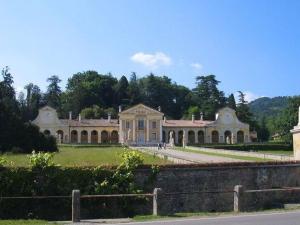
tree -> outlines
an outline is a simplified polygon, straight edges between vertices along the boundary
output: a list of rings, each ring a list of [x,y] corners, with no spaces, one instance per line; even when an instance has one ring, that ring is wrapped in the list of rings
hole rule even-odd
[[[300,96],[293,96],[295,97],[290,97],[288,101],[288,106],[281,112],[279,116],[276,117],[274,121],[275,125],[275,129],[277,133],[281,136],[283,141],[290,142],[291,144],[292,140],[292,136],[290,132],[291,129],[298,124],[298,112],[300,104]]]
[[[130,79],[130,81],[128,87],[129,105],[131,106],[142,102],[142,99],[141,92],[139,84],[136,73],[134,72],[132,72]]]
[[[129,100],[128,97],[128,88],[129,84],[127,78],[124,76],[122,76],[118,82],[115,87],[116,97],[116,105],[128,105]]]
[[[40,89],[38,86],[31,83],[30,83],[24,87],[27,93],[26,96],[26,112],[24,116],[23,115],[23,120],[26,121],[35,119],[38,113],[39,108],[43,106],[44,104],[42,100],[42,94]]]
[[[256,130],[258,129],[258,125],[254,118],[253,119],[253,115],[250,111],[250,107],[249,109],[248,103],[245,99],[245,95],[242,91],[238,91],[239,95],[239,102],[237,106],[236,112],[237,116],[241,122],[248,123],[250,126],[250,130]]]
[[[58,76],[54,75],[47,79],[47,82],[49,82],[49,84],[47,88],[47,93],[46,91],[45,98],[46,104],[58,110],[61,108],[61,94],[62,92],[60,87],[59,84],[61,81]]]
[[[236,110],[236,103],[235,98],[233,94],[230,94],[228,98],[227,99],[227,106],[235,110]]]
[[[269,139],[270,134],[268,128],[267,130],[267,126],[266,117],[265,116],[263,117],[262,118],[259,124],[259,128],[257,132],[258,136],[258,140],[263,141],[268,141]]]
[[[216,80],[215,75],[209,75],[207,76],[200,76],[196,77],[196,82],[197,86],[193,90],[194,95],[193,97],[193,101],[195,104],[199,106],[200,110],[204,113],[204,117],[207,119],[212,120],[215,118],[215,114],[217,110],[226,105],[224,94],[221,90],[220,92],[217,87],[220,82],[220,81]]]

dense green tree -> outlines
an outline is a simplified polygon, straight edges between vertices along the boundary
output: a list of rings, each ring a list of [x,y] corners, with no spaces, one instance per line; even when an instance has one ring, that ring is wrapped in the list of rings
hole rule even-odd
[[[129,90],[128,91],[129,84],[127,78],[124,76],[122,76],[118,82],[115,87],[115,93],[116,99],[115,101],[116,105],[125,105],[125,106],[129,104],[129,98],[128,94]]]
[[[264,142],[269,140],[269,138],[270,134],[268,129],[267,126],[266,117],[262,117],[261,122],[260,120],[258,131],[257,129],[258,139],[259,140]]]
[[[193,90],[194,95],[193,100],[199,107],[200,109],[204,114],[204,118],[207,119],[212,120],[215,118],[215,114],[217,110],[224,106],[225,106],[226,101],[223,92],[218,90],[218,85],[221,81],[216,80],[215,75],[210,75],[206,76],[200,76],[196,77],[196,82],[197,86]]]
[[[128,86],[129,104],[130,106],[141,103],[142,101],[142,95],[136,73],[134,72],[132,72],[130,79],[129,86]]]
[[[24,87],[26,91],[26,110],[25,115],[23,115],[24,122],[25,121],[31,120],[35,119],[38,113],[39,108],[43,106],[44,105],[42,93],[39,87],[38,86],[31,83],[30,83]]]
[[[230,94],[228,98],[227,99],[227,104],[226,105],[231,108],[235,110],[236,110],[236,103],[235,98],[233,94]]]
[[[298,124],[298,112],[300,104],[300,96],[295,96],[289,98],[287,107],[282,111],[279,116],[275,118],[274,123],[275,121],[275,125],[276,133],[277,133],[281,136],[284,141],[288,142],[292,142],[292,136],[290,132],[291,129]]]
[[[61,107],[61,92],[62,94],[61,88],[59,85],[59,84],[61,81],[58,76],[54,75],[47,79],[47,82],[49,82],[49,84],[47,88],[47,91],[44,98],[45,98],[45,100],[46,104],[58,110],[58,112]]]

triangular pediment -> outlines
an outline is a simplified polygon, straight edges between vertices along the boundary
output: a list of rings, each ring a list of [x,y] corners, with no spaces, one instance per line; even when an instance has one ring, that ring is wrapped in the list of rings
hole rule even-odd
[[[129,114],[134,114],[138,115],[140,114],[144,115],[151,114],[161,115],[162,117],[163,113],[159,111],[147,106],[143,104],[139,104],[137,105],[136,105],[119,113],[120,115]]]

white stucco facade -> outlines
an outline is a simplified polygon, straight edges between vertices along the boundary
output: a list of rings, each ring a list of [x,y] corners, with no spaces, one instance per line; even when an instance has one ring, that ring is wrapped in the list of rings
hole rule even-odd
[[[164,142],[168,143],[170,138],[170,133],[173,132],[174,142],[181,145],[183,142],[187,144],[222,143],[226,143],[230,144],[237,143],[246,143],[250,141],[249,125],[239,121],[234,110],[227,107],[220,109],[216,114],[216,118],[214,121],[198,120],[168,120],[161,111],[145,106],[142,103],[118,113],[118,119],[81,119],[80,116],[75,121],[71,118],[67,119],[59,119],[57,115],[56,110],[48,106],[41,108],[37,117],[33,123],[40,127],[41,131],[47,134],[50,134],[56,137],[59,143],[122,143],[142,145],[147,144],[156,144],[160,142]]]

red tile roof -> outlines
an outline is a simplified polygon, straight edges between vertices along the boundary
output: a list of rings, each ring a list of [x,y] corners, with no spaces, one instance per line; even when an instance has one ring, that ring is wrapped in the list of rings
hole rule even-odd
[[[115,119],[111,119],[110,123],[107,119],[82,119],[81,121],[75,120],[61,119],[60,121],[64,124],[76,127],[82,126],[83,127],[99,127],[97,126],[106,127],[117,127],[119,126],[118,122],[119,121]]]
[[[199,120],[193,120],[195,121],[189,120],[165,120],[167,121],[163,121],[163,127],[204,127],[209,125],[213,123],[215,121]]]

